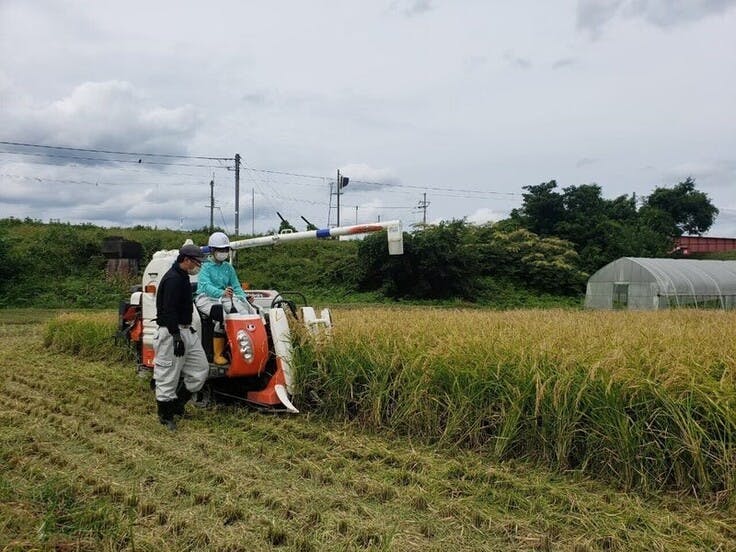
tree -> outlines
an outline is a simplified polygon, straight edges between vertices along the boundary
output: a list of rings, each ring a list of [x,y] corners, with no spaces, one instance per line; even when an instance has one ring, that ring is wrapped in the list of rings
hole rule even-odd
[[[570,242],[553,237],[541,237],[525,229],[521,229],[507,232],[494,225],[477,228],[475,244],[482,275],[511,281],[530,289],[559,294],[575,294],[581,292],[588,275],[580,270],[579,256]]]
[[[624,195],[611,200],[603,198],[601,186],[589,184],[564,188],[562,194],[556,191],[556,180],[525,188],[522,207],[512,212],[510,218],[501,225],[506,232],[524,228],[542,237],[555,236],[573,243],[579,255],[582,268],[591,273],[607,263],[622,256],[666,256],[672,248],[672,239],[684,232],[701,233],[710,228],[718,212],[704,193],[696,190],[694,180],[690,178],[672,188],[656,188],[637,210],[636,197]]]
[[[385,238],[375,235],[366,237],[359,246],[360,275],[359,284],[362,290],[380,290],[393,298],[442,299],[456,298],[476,302],[488,290],[488,280],[512,284],[517,288],[561,294],[581,293],[587,275],[580,270],[578,256],[571,243],[555,238],[543,238],[525,229],[508,232],[497,229],[495,225],[473,226],[462,219],[425,227],[422,231],[404,235],[404,255],[389,258]]]
[[[397,298],[404,297],[423,299],[445,299],[453,297],[473,300],[477,294],[478,270],[473,257],[464,246],[469,238],[469,225],[463,220],[454,220],[436,225],[428,225],[420,231],[410,234],[404,234],[404,254],[398,258],[389,257],[385,237],[378,235],[368,236],[360,244],[358,257],[361,263],[360,288],[364,290],[381,289],[386,295]]]
[[[557,184],[554,179],[548,182],[533,186],[524,186],[528,193],[523,194],[523,204],[521,208],[512,211],[511,218],[517,220],[526,228],[538,235],[543,236],[554,235],[556,226],[565,218],[565,208],[562,195],[555,191]]]
[[[689,176],[684,182],[680,182],[673,189],[663,188],[656,188],[652,194],[645,199],[644,206],[649,209],[656,209],[670,216],[670,229],[672,237],[679,236],[684,233],[700,235],[712,226],[719,211],[712,203],[706,194],[695,189],[695,181]],[[657,218],[659,225],[666,225],[664,217],[651,214],[650,216]]]

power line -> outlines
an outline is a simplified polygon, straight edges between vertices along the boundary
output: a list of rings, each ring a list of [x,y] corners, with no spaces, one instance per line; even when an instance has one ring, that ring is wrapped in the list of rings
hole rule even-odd
[[[461,193],[490,194],[495,195],[522,196],[522,194],[513,192],[502,192],[487,190],[461,189],[457,188],[447,188],[441,187],[423,186],[404,184],[388,184],[375,182],[356,180],[351,180],[351,183],[358,183],[391,188],[392,187],[397,187],[423,190],[442,191]]]
[[[149,161],[142,162],[142,160],[135,161],[131,160],[107,159],[96,157],[87,157],[46,154],[34,152],[16,152],[0,150],[0,154],[4,154],[24,156],[34,156],[48,158],[54,158],[74,160],[90,161],[114,163],[125,163],[139,165],[144,164],[148,165],[173,166],[203,168],[228,168],[210,164],[209,165],[188,163],[176,163]]]
[[[0,141],[0,144],[23,147],[110,154],[118,155],[136,156],[140,159],[131,161],[73,156],[67,156],[26,152],[0,151],[0,153],[15,155],[33,155],[41,157],[53,157],[57,158],[87,161],[105,161],[119,163],[142,164],[141,157],[153,157],[221,161],[234,161],[233,157],[222,157],[132,152],[59,146],[6,141]],[[392,184],[353,179],[351,182],[388,189],[395,188],[402,188],[440,192],[462,193],[480,195],[498,195],[518,197],[523,194],[512,192],[503,192],[488,190],[467,189],[400,184],[394,183]],[[330,177],[270,169],[259,169],[242,164],[244,170],[248,171],[319,180],[326,184]],[[174,166],[179,166],[201,168],[212,168],[212,165],[167,163],[148,160],[144,162],[149,165]],[[214,166],[218,168],[233,169],[233,167]],[[447,196],[451,197],[464,197],[462,196]]]
[[[390,184],[370,181],[366,181],[355,179],[351,179],[351,183],[358,183],[368,185],[381,187],[390,189],[394,187],[438,191],[446,191],[460,193],[488,194],[497,195],[520,196],[523,194],[512,192],[500,192],[496,191],[450,188],[421,186],[395,183]],[[244,167],[244,169],[249,171],[298,177],[302,178],[317,179],[327,181],[330,177],[303,174],[291,172],[266,169],[258,169],[250,167]]]
[[[313,175],[308,175],[290,172],[274,170],[266,169],[258,169],[250,167],[244,166],[244,170],[254,172],[258,172],[270,174],[277,174],[282,175],[293,176],[303,178],[317,179],[325,181],[328,177]]]
[[[205,160],[232,161],[233,157],[219,157],[197,156],[190,155],[168,154],[126,152],[106,150],[79,148],[64,146],[56,146],[6,141],[0,141],[0,144],[17,146],[63,150],[87,152],[111,154],[120,155],[161,157],[168,158],[194,159]]]

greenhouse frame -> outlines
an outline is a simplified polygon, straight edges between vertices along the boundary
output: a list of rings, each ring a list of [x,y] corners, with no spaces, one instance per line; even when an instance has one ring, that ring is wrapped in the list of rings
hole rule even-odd
[[[588,280],[585,301],[585,308],[604,309],[653,310],[678,307],[731,309],[736,307],[736,261],[623,257],[612,262],[595,272]]]

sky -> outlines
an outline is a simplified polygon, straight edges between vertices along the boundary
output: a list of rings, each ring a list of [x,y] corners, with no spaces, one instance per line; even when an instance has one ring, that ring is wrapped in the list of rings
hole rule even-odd
[[[524,187],[555,179],[560,188],[596,183],[609,200],[624,194],[644,198],[658,187],[671,187],[691,176],[721,212],[707,236],[736,236],[736,0],[372,0],[174,1],[0,0],[0,216],[126,227],[141,225],[180,229],[202,228],[212,221],[231,235],[269,232],[279,227],[279,214],[304,231],[305,219],[319,227],[338,224],[343,225],[400,219],[406,229],[417,223],[461,219],[476,223],[501,220],[521,205]],[[237,217],[235,154],[241,155]],[[351,179],[337,196],[336,171]]]

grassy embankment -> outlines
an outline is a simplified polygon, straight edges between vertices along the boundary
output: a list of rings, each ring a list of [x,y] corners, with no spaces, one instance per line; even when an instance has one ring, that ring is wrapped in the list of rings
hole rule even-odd
[[[489,459],[495,447],[473,450],[447,446],[457,441],[444,423],[445,441],[434,446],[388,432],[366,433],[357,424],[346,424],[308,413],[298,416],[270,416],[228,407],[192,412],[176,435],[165,431],[156,421],[148,383],[135,377],[131,365],[107,360],[118,352],[108,339],[115,324],[113,313],[72,315],[60,325],[50,325],[45,346],[42,325],[0,323],[2,366],[0,397],[0,549],[163,550],[576,550],[727,550],[736,544],[733,507],[727,499],[718,504],[674,493],[625,493],[585,477],[579,471],[557,474],[517,461],[496,462]],[[417,327],[394,311],[372,313],[377,325],[359,323],[356,312],[339,312],[333,353],[357,335],[370,336],[374,365],[384,362],[386,353],[403,362],[423,349],[404,349],[422,327],[420,319],[436,325],[433,311],[407,312]],[[464,334],[453,335],[442,323],[432,334],[444,344],[425,351],[416,365],[435,369],[428,356],[470,355]],[[499,335],[485,334],[497,352],[523,338],[511,313],[491,326],[479,326],[479,319],[469,318],[478,332],[495,328]],[[548,326],[549,333],[535,336],[552,354],[582,359],[573,349]],[[383,419],[376,405],[386,402],[362,395],[367,403],[352,413],[364,424]],[[649,355],[652,375],[672,360],[660,346]],[[366,370],[365,356],[353,341],[350,365],[333,368]],[[609,355],[598,361],[600,371],[611,368],[621,351],[615,342]],[[446,406],[430,398],[417,427],[427,427],[426,411],[441,412]],[[446,326],[461,329],[467,313],[457,312]],[[541,351],[527,342],[521,357],[532,358]],[[709,356],[678,357],[685,367],[693,358],[708,363]],[[391,319],[402,331],[387,338]],[[692,330],[713,329],[704,318]],[[652,319],[638,329],[646,336]],[[77,356],[57,352],[72,347]],[[587,329],[600,321],[588,318]],[[351,388],[362,392],[354,377]],[[594,345],[587,360],[596,359]],[[382,350],[387,340],[393,353]],[[407,422],[394,428],[405,432]],[[416,381],[417,394],[425,382]],[[78,337],[59,341],[60,335]]]

